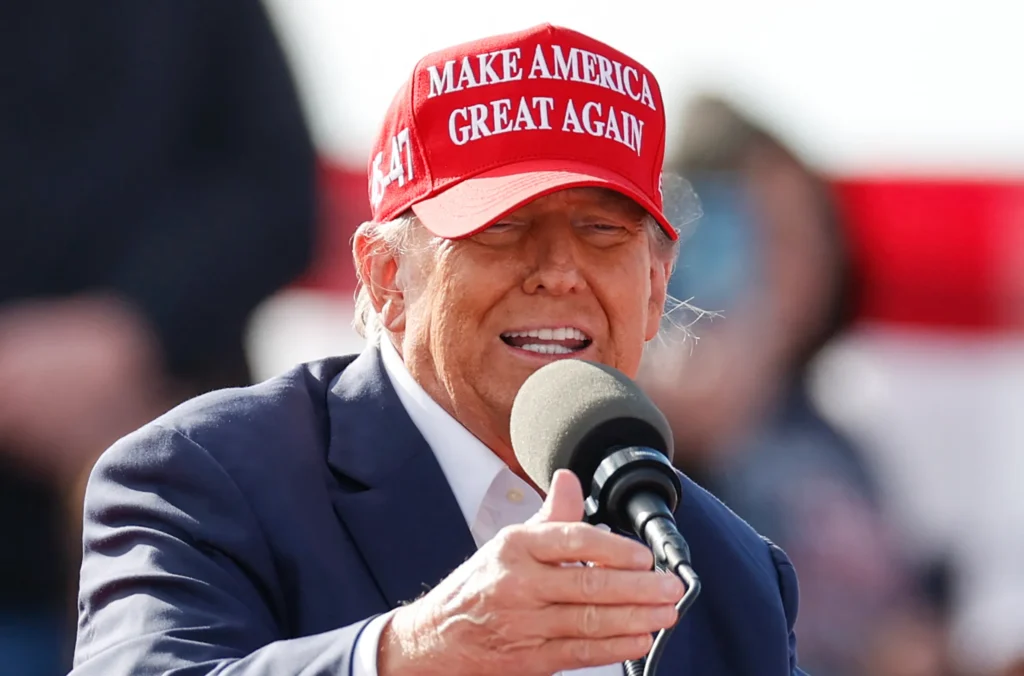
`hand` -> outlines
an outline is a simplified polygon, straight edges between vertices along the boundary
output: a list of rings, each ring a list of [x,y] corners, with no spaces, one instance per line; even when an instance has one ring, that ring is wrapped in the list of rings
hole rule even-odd
[[[97,296],[84,296],[68,299],[26,302],[0,310],[0,448],[17,453],[16,461],[66,486],[108,445],[160,412],[162,383],[158,348],[141,318],[115,299]]]
[[[382,633],[378,655],[379,676],[508,674],[548,676],[558,671],[610,664],[645,656],[652,645],[652,633],[675,624],[677,617],[675,606],[686,589],[675,576],[652,571],[651,551],[637,542],[581,522],[584,500],[578,479],[567,471],[556,473],[549,495],[539,513],[525,525],[506,528],[424,597],[395,611]],[[592,562],[593,566],[573,565],[583,561]]]

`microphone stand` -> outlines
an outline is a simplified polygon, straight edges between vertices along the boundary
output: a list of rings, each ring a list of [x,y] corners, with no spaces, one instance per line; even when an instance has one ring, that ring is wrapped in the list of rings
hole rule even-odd
[[[701,590],[701,583],[691,566],[687,563],[679,563],[675,569],[669,569],[684,582],[686,590],[683,596],[676,605],[677,615],[677,624],[659,631],[654,641],[650,652],[646,658],[624,662],[626,676],[654,676],[656,672],[662,654],[671,636],[679,622],[695,601]],[[658,569],[665,569],[658,565]]]
[[[700,594],[701,583],[691,565],[689,547],[676,526],[673,513],[678,504],[681,491],[679,478],[667,457],[661,452],[645,447],[618,448],[600,463],[593,476],[591,496],[586,499],[586,518],[592,523],[605,523],[621,531],[632,532],[653,550],[656,570],[668,571],[679,577],[685,585],[685,593],[676,605],[677,623],[659,631],[646,658],[626,661],[624,665],[627,676],[654,676],[661,656],[673,631]]]

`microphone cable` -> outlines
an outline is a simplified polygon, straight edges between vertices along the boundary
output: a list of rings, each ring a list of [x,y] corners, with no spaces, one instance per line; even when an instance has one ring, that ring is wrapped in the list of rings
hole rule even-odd
[[[676,605],[677,615],[677,621],[673,626],[660,630],[657,634],[648,657],[635,660],[624,661],[626,676],[655,676],[658,664],[670,637],[678,624],[695,601],[701,589],[701,582],[689,563],[680,562],[672,572],[678,576],[685,584],[686,590],[683,596]]]

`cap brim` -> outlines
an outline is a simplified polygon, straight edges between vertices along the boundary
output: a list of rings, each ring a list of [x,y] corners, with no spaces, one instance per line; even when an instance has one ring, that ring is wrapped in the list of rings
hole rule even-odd
[[[515,163],[485,172],[462,181],[434,196],[414,204],[412,210],[428,230],[440,237],[455,239],[471,236],[489,227],[503,217],[536,199],[563,189],[582,187],[596,187],[609,189],[629,197],[650,213],[671,239],[677,239],[678,234],[659,208],[632,183],[614,172],[583,163],[547,159]]]

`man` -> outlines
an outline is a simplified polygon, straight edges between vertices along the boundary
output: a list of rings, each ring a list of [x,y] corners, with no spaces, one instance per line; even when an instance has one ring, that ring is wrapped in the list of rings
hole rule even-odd
[[[637,62],[601,43],[563,28],[541,26],[436,52],[421,61],[390,107],[370,163],[372,221],[358,229],[353,250],[361,281],[358,321],[372,341],[363,354],[306,365],[251,389],[220,392],[194,400],[115,445],[97,464],[88,492],[76,675],[166,672],[197,674],[547,674],[576,669],[593,676],[624,673],[621,661],[643,657],[651,647],[653,632],[676,623],[674,605],[685,590],[676,578],[652,571],[652,555],[636,541],[582,523],[582,490],[572,474],[559,473],[543,503],[512,454],[508,421],[513,398],[529,373],[557,358],[584,358],[636,374],[645,343],[657,335],[677,234],[662,213],[663,103],[654,77]],[[795,573],[785,556],[684,476],[684,496],[677,517],[705,586],[699,601],[682,621],[661,662],[662,674],[798,674],[792,628],[798,606]]]

